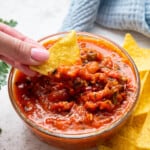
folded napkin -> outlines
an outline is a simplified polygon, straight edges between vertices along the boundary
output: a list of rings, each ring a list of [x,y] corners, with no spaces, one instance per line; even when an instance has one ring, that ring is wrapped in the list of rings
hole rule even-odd
[[[69,30],[74,29],[78,31],[89,31],[93,26],[95,22],[105,27],[116,29],[125,30],[131,30],[139,32],[143,34],[148,37],[150,37],[150,0],[124,0],[126,1],[120,0],[72,0],[71,3],[67,16],[66,16],[62,26],[61,31],[65,31]]]

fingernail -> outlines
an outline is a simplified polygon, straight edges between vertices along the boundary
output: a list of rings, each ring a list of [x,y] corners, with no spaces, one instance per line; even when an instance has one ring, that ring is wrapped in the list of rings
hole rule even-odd
[[[31,57],[36,60],[40,61],[44,61],[48,59],[49,57],[49,52],[47,50],[43,49],[36,48],[32,48],[31,51]]]

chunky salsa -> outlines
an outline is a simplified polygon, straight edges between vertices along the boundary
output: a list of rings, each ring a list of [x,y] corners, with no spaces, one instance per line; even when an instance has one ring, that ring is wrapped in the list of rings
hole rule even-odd
[[[90,38],[79,36],[78,39],[78,43],[80,48],[80,52],[81,60],[72,66],[61,66],[48,75],[50,76],[39,75],[35,77],[30,77],[25,75],[19,71],[16,72],[15,83],[13,88],[18,106],[26,117],[34,122],[50,131],[54,131],[59,133],[63,132],[68,133],[85,133],[90,132],[99,128],[102,128],[114,122],[120,118],[122,114],[126,112],[129,106],[131,106],[135,99],[135,93],[136,89],[135,80],[135,76],[131,66],[128,60],[116,51],[111,49],[114,47],[110,45],[107,47],[102,41],[100,42],[97,40]],[[54,44],[55,41],[50,41],[44,44],[47,49]]]

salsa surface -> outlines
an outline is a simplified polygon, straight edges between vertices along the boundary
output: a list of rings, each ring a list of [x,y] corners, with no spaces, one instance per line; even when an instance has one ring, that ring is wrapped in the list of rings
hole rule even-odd
[[[72,66],[62,66],[53,71],[49,76],[39,75],[35,77],[29,77],[18,71],[16,71],[13,90],[14,90],[16,100],[19,107],[25,116],[40,126],[45,128],[50,131],[54,131],[59,133],[64,132],[68,134],[79,133],[85,133],[90,132],[98,128],[102,128],[112,123],[120,118],[128,109],[133,103],[135,99],[136,86],[135,82],[135,76],[128,60],[124,58],[116,52],[111,50],[111,46],[105,46],[97,41],[93,39],[89,39],[81,36],[78,39],[80,49],[81,61]],[[54,41],[50,41],[44,44],[47,49],[54,44]]]

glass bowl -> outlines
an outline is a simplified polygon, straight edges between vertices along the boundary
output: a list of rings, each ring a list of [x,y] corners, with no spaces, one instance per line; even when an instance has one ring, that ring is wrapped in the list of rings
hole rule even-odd
[[[70,134],[64,133],[52,132],[44,128],[32,121],[28,118],[26,116],[21,110],[17,104],[15,94],[13,89],[14,87],[15,77],[17,70],[18,69],[12,68],[9,75],[8,86],[9,97],[14,108],[17,113],[26,124],[32,131],[35,135],[36,135],[42,140],[54,146],[59,147],[63,149],[80,149],[89,148],[95,146],[99,143],[100,143],[109,138],[121,128],[122,126],[130,116],[132,113],[135,107],[138,100],[140,89],[140,81],[138,71],[136,66],[133,60],[132,59],[124,49],[115,43],[108,39],[104,37],[98,35],[94,35],[89,33],[83,32],[79,32],[77,33],[78,37],[83,36],[81,37],[86,37],[98,40],[98,42],[102,48],[106,48],[116,52],[120,55],[128,60],[133,72],[135,79],[135,85],[136,89],[134,93],[134,96],[132,100],[132,103],[126,107],[124,113],[114,122],[108,125],[103,128],[99,128],[90,132],[78,133],[77,134],[73,133],[68,133]],[[55,40],[67,34],[66,32],[64,33],[60,33],[48,36],[43,38],[39,40],[39,43],[43,44],[50,40]]]

